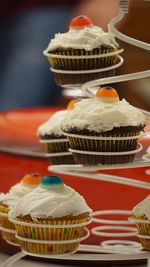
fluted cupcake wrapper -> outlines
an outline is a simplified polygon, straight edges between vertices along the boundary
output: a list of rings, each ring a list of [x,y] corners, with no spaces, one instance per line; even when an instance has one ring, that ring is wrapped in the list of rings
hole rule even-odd
[[[8,220],[8,216],[9,208],[5,206],[1,205],[0,206],[0,218],[1,226],[5,228],[14,230],[15,228],[14,224]]]
[[[42,142],[44,147],[45,152],[47,153],[47,157],[50,164],[56,165],[65,164],[73,164],[74,162],[74,161],[73,157],[71,153],[69,155],[68,151],[69,147],[69,143],[67,139],[67,137],[65,141],[57,139],[57,142],[54,142],[56,141],[52,139],[52,140],[41,139],[40,142]],[[59,155],[56,154],[59,153]]]
[[[116,137],[116,140],[107,140],[108,135],[103,134],[103,138],[107,137],[105,138],[107,139],[99,139],[98,137],[94,136],[89,139],[87,135],[86,138],[83,138],[78,135],[76,135],[72,136],[66,133],[68,141],[69,141],[69,147],[73,149],[90,151],[107,152],[111,152],[130,151],[136,149],[137,145],[137,142],[140,131],[136,131],[132,132],[127,132],[123,133],[111,134],[110,138],[111,137]],[[122,137],[130,137],[128,138],[130,139],[121,140],[120,138]],[[133,135],[133,139],[131,138],[129,138],[132,137]],[[136,138],[137,135],[137,140]]]
[[[150,250],[150,220],[146,219],[145,220],[145,216],[144,218],[143,215],[138,214],[134,214],[132,218],[130,218],[135,224],[137,228],[138,232],[137,236],[139,237],[140,241],[140,242],[142,245],[144,249],[149,250]]]
[[[15,245],[16,242],[17,244],[17,241],[15,235],[16,234],[15,229],[15,225],[11,222],[8,220],[8,216],[9,208],[5,206],[4,207],[1,203],[0,208],[0,225],[2,238],[9,243],[11,243]]]
[[[147,219],[143,218],[143,216],[141,215],[136,214],[132,219],[135,223],[138,230],[138,233],[142,235],[146,235],[150,236],[150,221]]]
[[[111,164],[109,165],[118,164],[122,164],[126,163],[133,162],[135,155],[135,154],[119,156],[118,155],[116,156],[112,155],[114,156],[108,155],[109,156],[99,155],[89,155],[87,154],[85,155],[77,153],[74,152],[73,154],[74,160],[76,163],[77,164],[89,165],[106,164]]]
[[[28,242],[21,240],[19,240],[20,247],[25,251],[29,253],[36,254],[49,255],[64,254],[71,253],[75,252],[78,248],[79,244],[79,242],[70,244],[52,244],[54,245],[48,244],[44,244]]]
[[[16,238],[16,233],[13,233],[8,231],[8,232],[1,230],[1,235],[4,240],[8,243],[15,246],[19,246],[18,242]]]
[[[140,237],[139,240],[140,238],[140,243],[141,243],[143,248],[146,250],[150,250],[150,239],[147,239],[143,237],[144,238]]]
[[[67,50],[55,51],[55,55],[65,56],[71,56],[70,58],[56,57],[55,57],[54,53],[52,57],[50,52],[49,54],[48,52],[47,57],[49,62],[52,67],[56,69],[65,70],[83,70],[96,69],[114,65],[116,63],[117,59],[117,55],[102,57],[94,57],[95,54],[96,55],[102,55],[116,51],[117,49],[113,47],[107,48],[109,47],[101,47],[99,48],[94,49],[91,51],[87,51],[83,49],[73,49]],[[89,58],[86,56],[90,56],[88,55],[93,56],[93,57]],[[82,58],[76,57],[78,56],[83,56]]]
[[[133,151],[137,149],[137,142],[140,131],[133,131],[135,132],[130,133],[132,132],[119,133],[111,135],[111,137],[116,137],[116,140],[107,140],[108,136],[109,135],[103,135],[103,139],[99,139],[94,136],[90,139],[86,138],[83,138],[78,135],[76,135],[72,136],[66,133],[69,143],[71,149],[77,150],[81,150],[81,154],[74,151],[73,154],[75,162],[79,164],[89,165],[104,164],[119,164],[133,162],[135,155],[135,153],[118,155],[108,155],[103,155],[83,154],[82,151],[101,152],[120,152]],[[129,139],[121,140],[122,139],[118,139],[122,137],[129,137]],[[133,140],[132,138],[133,135]]]
[[[89,218],[80,218],[82,219],[66,220],[58,220],[50,221],[40,220],[40,225],[41,223],[43,227],[37,227],[35,222],[35,226],[28,226],[28,224],[33,223],[33,221],[25,220],[26,225],[19,224],[19,221],[17,222],[16,227],[18,238],[19,236],[18,241],[22,249],[26,251],[31,253],[48,254],[59,254],[70,253],[76,251],[78,247],[80,242],[79,241],[75,242],[74,239],[78,239],[77,240],[83,236],[83,232],[84,226],[85,225],[79,226],[76,225],[84,223],[83,224],[87,222]],[[52,242],[54,241],[64,241],[64,243],[62,242],[58,243]],[[72,242],[66,243],[68,242],[65,243],[66,240],[72,240]],[[50,227],[52,228],[48,228],[48,225],[52,226]],[[60,226],[60,228],[56,228],[56,226]],[[24,237],[27,240],[23,240]],[[43,243],[45,239],[46,243]]]
[[[46,153],[53,153],[64,152],[68,152],[69,146],[69,141],[68,143],[67,138],[65,142],[60,142],[62,141],[58,142],[52,142],[54,143],[47,141],[49,140],[45,140],[44,144],[43,142],[44,148]]]
[[[110,67],[116,65],[119,60],[118,54],[119,54],[121,50],[116,49],[118,48],[113,47],[101,46],[101,47],[93,49],[92,51],[87,51],[83,49],[73,49],[67,50],[55,51],[55,54],[47,53],[46,54],[46,55],[54,73],[56,83],[60,85],[79,84],[79,85],[91,80],[107,77],[113,76],[117,73],[115,69],[111,70],[95,72],[92,71],[95,70]],[[60,73],[56,71],[58,70],[71,71],[82,71],[91,70],[91,72],[87,73],[74,73],[76,74],[70,73]],[[56,55],[54,54],[59,55],[61,56],[59,58],[54,56]],[[109,53],[115,53],[114,55],[112,54],[112,55]],[[63,59],[63,56],[67,56],[66,58],[64,57]],[[99,55],[103,57],[98,57]],[[91,56],[90,58],[87,56]]]
[[[49,163],[55,165],[68,164],[72,164],[76,163],[74,161],[73,155],[71,153],[70,155],[56,156],[58,157],[54,156],[48,157]]]
[[[77,84],[79,85],[91,80],[99,79],[108,77],[115,76],[116,72],[116,69],[113,69],[113,70],[98,72],[93,73],[73,74],[67,74],[54,72],[55,80],[57,84],[61,86],[66,85]]]

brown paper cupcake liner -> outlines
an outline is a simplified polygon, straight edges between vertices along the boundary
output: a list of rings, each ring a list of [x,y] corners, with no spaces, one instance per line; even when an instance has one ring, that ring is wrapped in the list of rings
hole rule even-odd
[[[48,142],[43,143],[45,150],[46,153],[53,153],[60,152],[64,152],[68,151],[69,145],[69,143],[67,142],[63,142],[51,143],[47,141]]]
[[[73,137],[68,134],[67,138],[68,138],[70,148],[78,150],[94,151],[101,152],[113,152],[128,151],[135,150],[137,146],[137,142],[138,138],[136,139],[122,140],[104,140],[88,139],[88,137],[87,135],[87,139],[78,137]],[[122,137],[139,136],[140,132],[139,131],[135,132],[137,131],[133,132],[121,133],[111,135],[111,137]],[[105,137],[106,136],[104,134],[103,137]],[[107,138],[109,136],[107,135],[106,135]]]
[[[79,85],[91,80],[93,80],[108,77],[115,76],[116,72],[116,69],[114,69],[112,70],[106,71],[94,73],[82,74],[68,74],[58,73],[54,72],[55,81],[58,85],[62,86],[70,84],[79,84]]]
[[[117,55],[104,57],[96,57],[86,58],[86,56],[102,55],[113,52],[119,50],[113,47],[101,47],[99,48],[94,49],[91,51],[87,51],[83,49],[75,49],[65,50],[55,51],[55,54],[58,55],[68,56],[72,56],[74,58],[58,58],[54,56],[52,58],[50,52],[49,55],[47,55],[49,63],[53,68],[63,70],[81,70],[96,69],[111,66],[115,64],[116,64],[117,59]],[[83,56],[83,58],[75,58],[78,56]],[[54,54],[54,52],[51,53]]]
[[[77,164],[89,165],[106,164],[120,164],[133,162],[136,153],[143,149],[140,144],[138,149],[138,144],[137,140],[141,135],[139,130],[137,131],[133,131],[118,133],[114,133],[110,135],[107,133],[103,134],[103,136],[90,136],[86,135],[86,136],[75,134],[63,133],[67,136],[70,146],[70,150],[73,154],[74,160]],[[105,155],[106,152],[109,155]],[[113,155],[110,154],[113,153]],[[119,155],[116,154],[119,153]]]
[[[48,157],[49,163],[54,165],[69,164],[74,164],[74,162],[75,164],[74,159],[72,155],[66,155],[66,156]]]
[[[113,155],[113,156],[92,155],[82,154],[77,153],[73,153],[74,160],[76,164],[89,165],[106,164],[111,164],[109,165],[117,164],[121,164],[133,162],[134,158],[135,158],[135,154],[119,156],[118,155],[116,156]]]

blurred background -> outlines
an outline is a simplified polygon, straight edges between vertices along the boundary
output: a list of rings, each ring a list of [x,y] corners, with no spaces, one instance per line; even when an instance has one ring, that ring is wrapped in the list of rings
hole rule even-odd
[[[118,13],[119,0],[48,0],[13,0],[12,2],[5,0],[1,0],[0,3],[0,40],[0,57],[1,61],[0,68],[0,111],[27,107],[60,106],[65,106],[68,102],[68,98],[62,96],[62,88],[56,85],[53,74],[50,70],[47,60],[42,53],[50,41],[57,32],[64,32],[68,30],[69,23],[72,17],[83,14],[88,16],[92,19],[93,23],[101,27],[106,31],[108,30],[108,22]],[[149,21],[150,7],[150,1],[144,0],[130,0],[129,12],[117,26],[120,31],[130,36],[149,43],[150,41]],[[150,111],[150,78],[138,80],[114,85],[119,91],[120,98],[124,98],[132,104],[136,106]],[[118,40],[120,45],[124,50],[123,55],[125,62],[118,70],[117,75],[150,69],[150,53],[122,42]]]

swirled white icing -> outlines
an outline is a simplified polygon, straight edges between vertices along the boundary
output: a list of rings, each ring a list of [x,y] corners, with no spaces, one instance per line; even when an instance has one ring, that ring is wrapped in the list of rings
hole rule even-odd
[[[145,199],[140,202],[133,208],[132,213],[137,216],[140,215],[144,215],[148,218],[146,219],[150,219],[150,195],[148,195]]]
[[[100,101],[97,97],[93,99],[86,99],[82,100],[76,104],[74,109],[69,112],[62,123],[62,129],[64,132],[69,130],[75,127],[81,129],[87,129],[90,131],[103,132],[111,130],[115,127],[130,126],[136,126],[145,124],[145,117],[138,109],[131,105],[124,99],[121,101],[114,102],[112,103]]]
[[[146,151],[149,156],[150,154],[150,147],[149,145]]]
[[[51,134],[49,135],[53,134],[58,136],[62,136],[63,134],[60,126],[67,112],[66,110],[60,110],[62,111],[58,111],[53,114],[49,119],[49,120],[45,122],[45,123],[40,126],[39,127],[37,131],[37,135],[43,136],[47,134],[47,135]]]
[[[47,51],[56,50],[54,49],[61,48],[67,48],[80,49],[91,50],[102,45],[103,44],[113,46],[111,45],[118,46],[117,42],[115,40],[114,36],[109,32],[104,32],[100,27],[91,25],[93,26],[88,27],[84,27],[80,29],[71,29],[67,32],[63,33],[59,33],[55,34],[54,39],[51,40],[46,50]]]
[[[11,218],[15,218],[18,216],[22,216],[29,215],[34,219],[39,218],[56,217],[60,217],[69,215],[73,215],[75,216],[81,214],[85,212],[89,212],[93,211],[89,208],[84,199],[80,194],[73,189],[68,186],[64,185],[60,185],[62,186],[53,186],[49,189],[43,188],[39,186],[31,192],[28,196],[24,196],[10,212],[10,214],[9,214]]]
[[[9,192],[5,194],[6,193],[1,193],[0,196],[0,202],[1,202],[6,205],[10,208],[14,207],[18,201],[19,200],[24,196],[31,192],[36,186],[22,185],[24,184],[17,183],[16,185],[12,186],[12,187],[9,191]]]

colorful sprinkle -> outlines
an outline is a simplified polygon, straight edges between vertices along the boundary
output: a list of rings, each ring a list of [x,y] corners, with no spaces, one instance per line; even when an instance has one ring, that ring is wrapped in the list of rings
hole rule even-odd
[[[64,228],[64,234],[68,233],[69,229],[70,228]]]
[[[53,247],[52,246],[48,246],[47,250],[49,251],[47,252],[52,252],[53,251]]]

